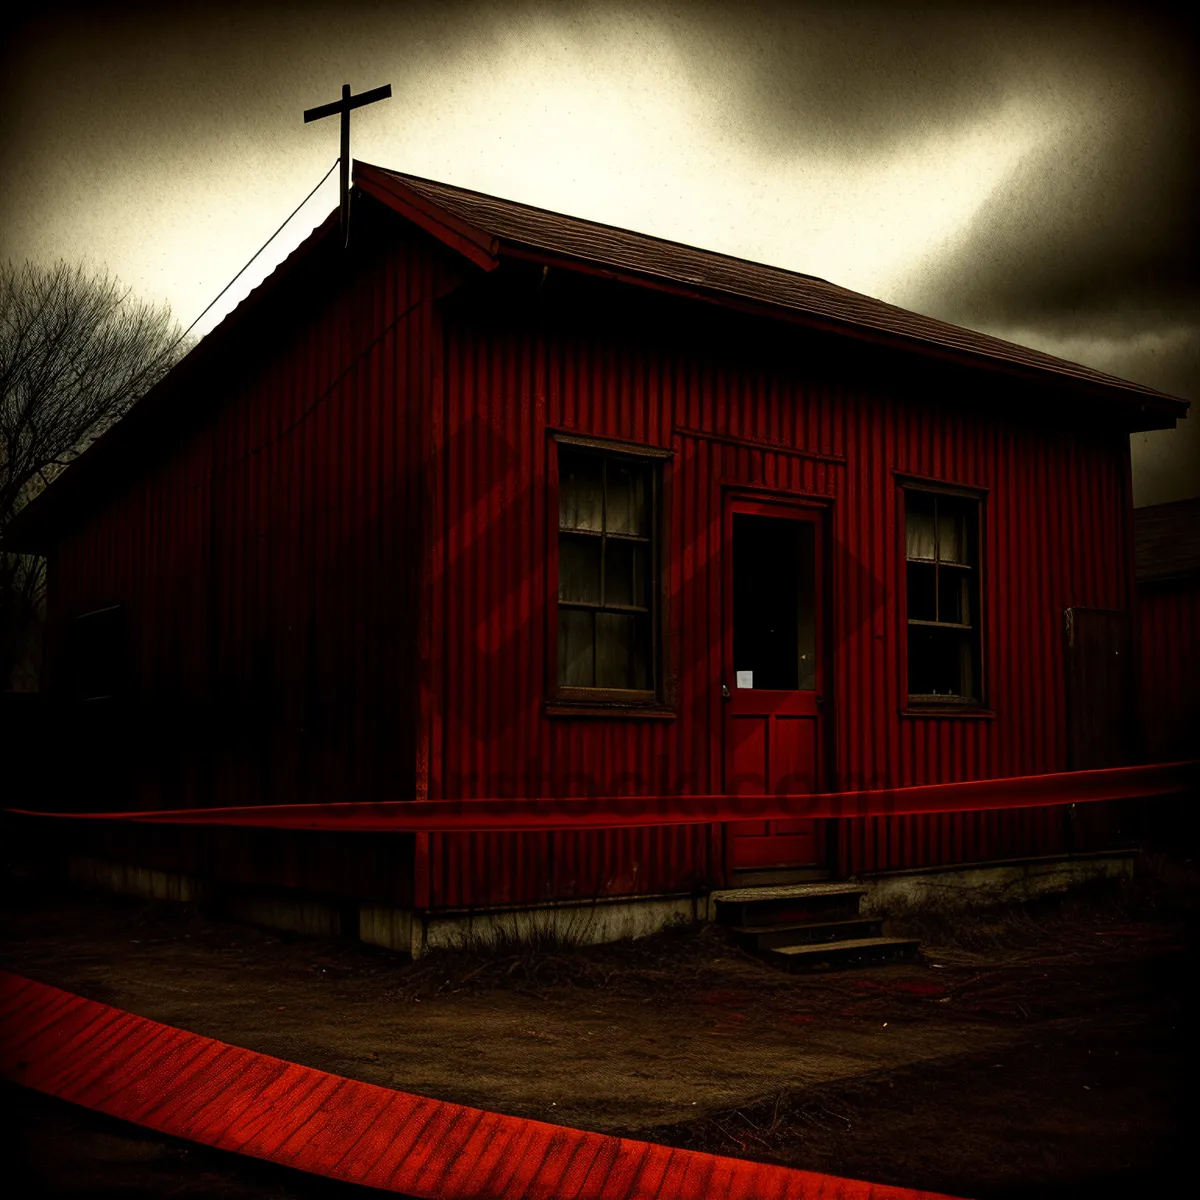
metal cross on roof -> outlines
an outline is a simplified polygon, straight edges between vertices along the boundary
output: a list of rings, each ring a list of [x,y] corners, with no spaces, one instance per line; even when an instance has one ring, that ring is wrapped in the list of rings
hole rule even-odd
[[[349,215],[350,122],[350,110],[392,97],[390,84],[353,96],[349,84],[344,84],[340,100],[304,111],[304,122],[307,123],[340,113],[341,119],[340,157],[340,227],[344,247],[348,241]]]

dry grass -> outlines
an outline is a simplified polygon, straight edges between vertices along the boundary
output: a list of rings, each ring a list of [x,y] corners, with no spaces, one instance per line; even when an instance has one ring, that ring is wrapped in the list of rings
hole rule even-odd
[[[646,937],[599,945],[581,945],[570,937],[541,934],[531,941],[502,937],[462,949],[436,949],[409,965],[396,996],[408,999],[505,988],[527,991],[562,987],[605,988],[661,994],[665,991],[690,989],[723,974],[730,960],[743,956],[729,944],[724,931],[713,926],[680,924]],[[752,966],[762,969],[755,959]]]
[[[642,939],[586,947],[548,934],[531,944],[512,940],[461,950],[433,952],[397,973],[397,999],[417,999],[507,989],[543,998],[556,989],[591,989],[663,1003],[703,996],[732,997],[740,1007],[772,1006],[784,1001],[796,1012],[822,1019],[877,1016],[886,1021],[925,1020],[935,1010],[939,1020],[1019,1023],[1051,1017],[1065,1020],[1086,1011],[1097,995],[1113,988],[1113,967],[1178,948],[1195,908],[1200,876],[1188,863],[1151,861],[1134,881],[1113,881],[1033,903],[964,914],[915,913],[889,923],[889,931],[921,938],[924,961],[914,966],[891,968],[881,980],[855,972],[791,976],[734,947],[721,926],[682,925]]]

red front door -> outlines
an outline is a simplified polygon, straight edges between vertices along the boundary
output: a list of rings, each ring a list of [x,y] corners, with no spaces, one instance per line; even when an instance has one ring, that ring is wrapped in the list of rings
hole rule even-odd
[[[725,513],[725,744],[725,789],[730,794],[811,793],[825,790],[823,712],[827,670],[823,661],[822,510],[793,503],[729,498]],[[826,857],[824,822],[812,819],[732,822],[727,829],[727,864],[730,869],[822,866]]]

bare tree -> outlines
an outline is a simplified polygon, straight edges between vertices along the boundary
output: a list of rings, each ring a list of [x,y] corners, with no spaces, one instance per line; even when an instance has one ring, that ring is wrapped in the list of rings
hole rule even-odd
[[[2,552],[4,533],[15,514],[160,379],[185,350],[169,310],[140,303],[109,275],[62,262],[49,266],[0,264],[0,690],[29,686],[31,672],[26,668],[21,679],[13,677],[20,659],[28,658],[44,604],[45,564],[42,558]]]

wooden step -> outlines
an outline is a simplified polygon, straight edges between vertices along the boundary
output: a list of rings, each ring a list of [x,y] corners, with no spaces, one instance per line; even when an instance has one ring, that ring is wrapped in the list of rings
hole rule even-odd
[[[745,949],[753,952],[776,947],[878,937],[882,931],[882,918],[857,917],[849,919],[831,921],[730,927],[734,941]]]
[[[764,887],[718,891],[712,893],[718,922],[740,927],[827,922],[857,917],[860,899],[866,892],[865,888],[856,884],[813,883],[774,887]]]
[[[917,953],[919,944],[916,939],[872,937],[829,942],[773,947],[759,952],[764,960],[787,971],[796,972],[822,967],[874,966],[912,959]]]

